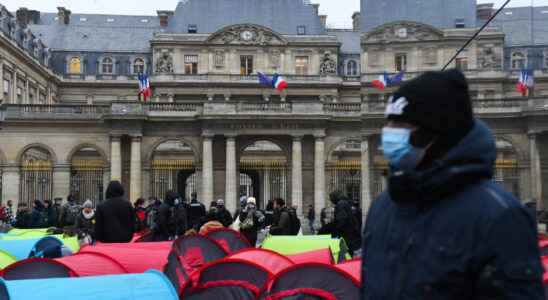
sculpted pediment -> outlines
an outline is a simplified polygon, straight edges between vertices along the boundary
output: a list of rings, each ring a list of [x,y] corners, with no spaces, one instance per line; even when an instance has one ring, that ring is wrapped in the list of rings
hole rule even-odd
[[[402,21],[400,22],[395,22],[382,25],[365,34],[362,38],[362,43],[389,43],[406,42],[429,41],[440,40],[443,36],[443,32],[435,27],[426,24],[407,21]]]
[[[206,42],[211,44],[222,45],[286,45],[287,41],[283,36],[263,26],[252,24],[240,24],[236,25],[232,25],[224,28],[211,35]]]

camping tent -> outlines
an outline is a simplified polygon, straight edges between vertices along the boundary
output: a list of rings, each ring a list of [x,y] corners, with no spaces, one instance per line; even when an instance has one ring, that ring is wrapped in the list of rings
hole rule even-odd
[[[64,265],[72,270],[76,276],[82,277],[83,276],[93,276],[106,275],[125,274],[130,272],[121,264],[109,256],[101,253],[87,252],[83,252],[73,255],[55,259],[54,260]]]
[[[271,272],[276,275],[277,274],[284,269],[293,265],[293,262],[289,258],[271,250],[263,249],[249,248],[251,249],[245,249],[236,253],[230,255],[228,258],[235,259],[245,260],[252,263],[257,264],[263,267]]]
[[[63,278],[32,280],[0,281],[0,299],[18,300],[37,299],[49,299],[108,300],[130,299],[134,300],[147,299],[153,299],[178,300],[177,294],[173,287],[161,272],[154,271],[149,271],[143,274],[131,274],[90,277],[70,278]]]
[[[0,250],[0,269],[2,269],[13,263],[17,261],[17,260],[18,259],[9,253],[3,250]]]
[[[158,242],[136,243],[97,243],[92,246],[87,245],[82,247],[82,249],[89,247],[107,247],[112,248],[135,249],[158,250],[164,250],[168,251],[172,249],[173,242],[169,241],[170,242]]]
[[[43,237],[50,236],[54,237],[62,241],[64,245],[70,249],[70,251],[74,253],[78,251],[80,247],[77,236],[70,237],[72,236],[56,235],[49,235],[43,232],[39,231],[27,231],[20,234],[7,234],[0,236],[0,241],[16,240],[20,240],[39,239]]]
[[[215,300],[219,299],[228,300],[247,300],[258,299],[261,292],[265,289],[267,284],[272,277],[272,273],[260,266],[244,260],[232,259],[224,259],[205,266],[198,271],[197,279],[187,282],[183,288],[180,295],[182,299],[193,300],[193,299],[208,300]]]
[[[311,298],[315,299],[334,300],[340,299],[351,300],[360,300],[360,292],[359,283],[354,280],[350,275],[330,265],[320,264],[302,264],[290,267],[278,274],[274,280],[270,283],[270,287],[266,299],[273,300]]]
[[[34,279],[57,278],[72,277],[76,275],[70,268],[63,264],[51,259],[43,258],[30,258],[16,262],[8,266],[0,272],[0,276],[6,280],[23,280]]]
[[[157,249],[129,248],[102,246],[86,246],[81,249],[80,253],[100,253],[113,259],[121,265],[130,273],[141,273],[149,269],[153,269],[161,271],[163,270],[164,266],[167,262],[167,259],[170,249]],[[149,243],[143,243],[144,245]]]
[[[356,281],[361,282],[361,268],[362,260],[360,259],[356,259],[349,261],[348,261],[334,266],[337,268],[344,271],[353,277]]]
[[[47,236],[41,238],[27,239],[0,240],[0,249],[10,254],[18,260],[20,260],[31,257],[43,257],[53,258],[62,256],[61,249],[63,246],[63,242],[55,237]]]
[[[298,253],[286,256],[295,264],[310,263],[315,263],[333,264],[333,255],[330,248],[324,248],[322,249]]]
[[[350,258],[346,244],[343,239],[332,238],[328,235],[323,235],[319,236],[269,236],[262,242],[262,248],[269,249],[285,255],[289,255],[327,248],[330,248],[335,262],[339,262]]]
[[[225,228],[219,228],[217,229],[212,229],[207,232],[206,236],[214,240],[220,244],[224,249],[228,253],[233,253],[239,251],[243,249],[250,248],[251,246],[245,237],[239,232],[231,229]]]

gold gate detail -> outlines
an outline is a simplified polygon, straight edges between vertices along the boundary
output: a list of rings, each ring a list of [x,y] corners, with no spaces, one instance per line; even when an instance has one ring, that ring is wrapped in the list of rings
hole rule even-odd
[[[361,200],[361,162],[358,160],[338,160],[340,161],[330,162],[327,165],[327,171],[330,177],[328,188],[328,193],[338,190],[342,192],[352,200]]]
[[[38,200],[42,201],[47,200],[52,200],[52,188],[53,184],[52,180],[53,174],[51,161],[37,160],[27,160],[22,163],[21,170],[21,175],[20,193],[21,201],[27,203],[31,208],[33,200]]]
[[[104,162],[101,160],[74,160],[71,165],[70,192],[80,204],[89,199],[95,205],[104,199],[103,188]]]
[[[196,192],[198,188],[197,176],[195,176],[195,164],[194,160],[153,160],[151,164],[151,190],[152,196],[162,200],[168,190],[178,191],[179,178],[178,177],[181,172],[187,171],[189,175],[185,181],[186,188],[184,192],[186,198],[188,198],[192,192]]]

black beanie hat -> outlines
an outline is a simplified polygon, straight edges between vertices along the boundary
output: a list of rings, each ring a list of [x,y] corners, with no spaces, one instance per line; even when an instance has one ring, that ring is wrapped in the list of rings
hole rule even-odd
[[[450,148],[456,145],[470,132],[474,125],[474,119],[467,81],[463,73],[456,69],[445,71],[427,72],[407,82],[390,98],[386,112],[386,117],[391,120],[403,121],[418,126],[421,130],[425,130],[436,136],[437,143],[441,143]]]
[[[106,198],[108,199],[112,198],[121,197],[124,195],[124,189],[122,185],[119,181],[111,181],[108,186],[106,192]]]

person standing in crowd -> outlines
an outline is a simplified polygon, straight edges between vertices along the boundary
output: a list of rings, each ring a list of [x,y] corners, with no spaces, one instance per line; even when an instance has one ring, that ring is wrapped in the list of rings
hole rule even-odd
[[[145,202],[146,201],[142,198],[138,198],[134,204],[135,222],[135,230],[136,232],[140,232],[146,229],[146,210],[144,206]]]
[[[16,228],[27,229],[27,228],[31,228],[31,214],[29,211],[28,206],[26,202],[21,202],[18,204],[18,208],[16,216],[15,224],[14,224]]]
[[[352,210],[352,205],[346,196],[341,191],[335,191],[330,194],[330,200],[333,204],[335,208],[334,211],[334,232],[333,237],[342,238],[344,239],[349,249],[349,253],[353,256],[354,251],[358,250],[361,246],[361,238],[360,229],[358,223],[355,219]]]
[[[191,193],[191,201],[189,205],[189,210],[188,214],[189,222],[190,229],[193,229],[199,232],[200,226],[205,219],[206,213],[205,205],[198,201],[196,192]]]
[[[67,195],[67,201],[68,202],[63,205],[61,210],[61,214],[59,218],[59,226],[62,227],[70,227],[75,225],[76,221],[76,219],[80,213],[81,209],[79,205],[76,203],[76,199],[73,195],[69,195],[68,197]]]
[[[289,213],[285,205],[285,201],[281,198],[276,198],[274,201],[274,218],[273,223],[269,231],[271,235],[291,235],[291,223],[290,225],[291,219]]]
[[[269,200],[267,203],[264,213],[265,217],[265,222],[264,226],[267,227],[272,225],[274,216],[274,202],[273,200]]]
[[[132,205],[124,197],[124,189],[119,181],[111,181],[106,191],[106,198],[107,200],[98,205],[95,215],[96,220],[95,225],[95,237],[97,241],[105,243],[124,243],[132,241],[134,230],[134,223],[135,219]]]
[[[57,217],[55,221],[55,227],[62,227],[60,224],[60,219],[62,211],[62,203],[63,199],[60,197],[56,198],[54,198],[53,210],[54,210]]]
[[[217,206],[211,206],[207,213],[205,218],[200,227],[199,234],[204,235],[208,233],[209,231],[214,230],[220,228],[224,228],[223,224],[221,223],[219,219],[218,208]]]
[[[243,194],[242,193],[239,199],[240,205],[240,206],[236,211],[234,214],[234,220],[238,219],[241,212],[246,206],[247,202],[247,195]]]
[[[49,228],[52,227],[56,227],[57,225],[58,216],[56,211],[53,206],[51,200],[48,200],[44,201],[46,219],[44,225]]]
[[[3,224],[7,224],[7,219],[5,214],[6,212],[6,208],[3,204],[2,200],[0,200],[0,222]]]
[[[315,213],[313,205],[309,205],[308,210],[307,219],[309,223],[309,227],[311,232],[311,234],[315,234],[314,224],[315,220]]]
[[[253,197],[249,197],[246,202],[246,206],[242,210],[239,216],[240,226],[240,231],[246,238],[249,242],[252,247],[256,247],[258,232],[264,222],[265,218],[263,214],[257,209],[256,204],[256,199]]]
[[[220,223],[224,225],[223,226],[228,228],[233,223],[233,219],[231,213],[226,209],[225,204],[223,199],[218,199],[216,203],[217,214],[217,218]]]
[[[188,223],[188,206],[184,200],[185,199],[181,198],[178,194],[178,196],[175,201],[175,210],[174,214],[175,222],[175,236],[179,236],[184,235],[189,228]]]
[[[45,208],[43,204],[40,200],[35,200],[33,203],[33,208],[31,213],[30,228],[41,228],[45,226],[46,219],[46,215]]]
[[[352,202],[352,207],[351,205],[353,215],[355,220],[357,222],[357,226],[359,229],[359,231],[360,233],[363,225],[363,217],[361,208],[360,203],[360,201],[356,199],[355,198]]]
[[[146,212],[146,225],[152,232],[154,228],[156,228],[156,219],[158,211],[162,203],[163,202],[154,197],[150,197],[148,201],[148,204],[145,210]]]
[[[152,230],[153,234],[153,241],[167,241],[173,239],[175,235],[175,202],[177,198],[177,194],[172,191],[168,191],[163,202],[161,204],[158,210],[155,222],[155,226]]]
[[[427,72],[405,83],[389,100],[385,114],[388,120],[382,131],[382,150],[390,166],[388,190],[372,202],[364,230],[362,277],[368,279],[363,281],[363,299],[545,299],[542,283],[543,269],[540,260],[536,222],[521,203],[492,180],[496,158],[495,139],[486,124],[474,117],[467,80],[459,70],[450,70],[441,72]]]
[[[4,216],[6,224],[11,224],[15,221],[13,209],[13,201],[8,199],[6,207],[4,209]]]
[[[76,220],[76,224],[75,226],[78,233],[79,239],[83,241],[88,244],[92,243],[94,239],[95,212],[93,208],[93,203],[89,199],[84,202],[83,207],[81,211]]]
[[[318,232],[319,235],[334,235],[335,233],[334,221],[335,219],[335,207],[331,205],[327,205],[329,206],[323,208],[321,211],[320,219],[321,227]]]

